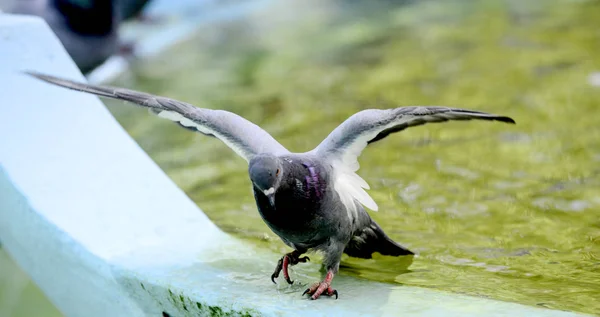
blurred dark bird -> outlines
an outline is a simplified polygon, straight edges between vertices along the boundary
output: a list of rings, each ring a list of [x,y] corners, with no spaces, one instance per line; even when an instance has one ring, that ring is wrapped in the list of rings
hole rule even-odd
[[[122,20],[127,20],[139,17],[143,10],[149,2],[149,0],[117,0],[117,5],[119,14]]]
[[[115,0],[15,0],[6,12],[11,13],[33,15],[43,18],[57,36],[71,57],[83,73],[87,73],[103,63],[112,55],[116,53],[119,49],[117,30],[121,20],[116,12],[115,5]]]
[[[310,250],[324,252],[324,265],[327,270],[324,280],[309,287],[304,293],[316,300],[321,294],[338,297],[338,292],[331,287],[332,279],[338,271],[343,253],[360,258],[371,258],[373,253],[392,256],[413,255],[411,251],[390,239],[366,211],[364,207],[374,210],[379,208],[365,190],[369,185],[355,172],[359,169],[358,157],[369,144],[383,139],[392,133],[423,124],[453,120],[492,120],[509,123],[515,123],[512,118],[476,111],[434,106],[405,107],[383,110],[363,110],[353,115],[339,126],[313,150],[305,153],[291,153],[260,127],[231,112],[198,108],[190,104],[167,98],[126,89],[89,85],[51,76],[30,72],[34,77],[59,86],[100,96],[128,101],[146,108],[160,117],[171,120],[188,129],[218,138],[248,162],[250,178],[259,212],[265,222],[293,251],[283,256],[279,261],[275,271],[271,277],[274,283],[282,270],[287,283],[293,283],[288,274],[288,266],[310,260],[302,255]]]

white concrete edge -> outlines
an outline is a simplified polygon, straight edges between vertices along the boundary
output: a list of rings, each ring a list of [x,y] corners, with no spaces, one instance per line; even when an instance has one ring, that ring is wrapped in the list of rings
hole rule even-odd
[[[114,312],[126,312],[133,317],[145,315],[129,297],[128,293],[121,289],[112,274],[110,265],[92,254],[65,232],[51,223],[30,206],[28,201],[14,185],[0,164],[0,235],[6,249],[19,266],[30,275],[35,282],[56,306],[67,316],[119,316]]]

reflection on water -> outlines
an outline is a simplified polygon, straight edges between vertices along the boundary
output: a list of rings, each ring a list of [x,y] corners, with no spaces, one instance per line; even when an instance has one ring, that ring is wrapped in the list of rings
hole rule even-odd
[[[350,1],[284,1],[265,11],[202,29],[193,39],[121,78],[119,84],[191,102],[202,107],[226,109],[240,114],[264,127],[292,151],[306,151],[317,145],[338,123],[362,108],[423,104],[453,105],[509,115],[517,120],[517,126],[476,122],[445,123],[409,129],[372,146],[362,154],[360,174],[369,182],[381,211],[372,214],[391,237],[421,254],[407,270],[394,271],[397,259],[378,258],[370,261],[345,258],[343,272],[368,279],[434,288],[545,307],[593,313],[600,313],[600,223],[599,174],[600,132],[598,108],[600,89],[589,84],[589,76],[600,69],[600,1],[498,1],[433,1],[413,2],[373,1],[367,6]],[[244,162],[218,141],[191,133],[136,109],[118,104],[110,109],[140,144],[222,229],[284,253],[288,249],[266,228],[256,211]]]
[[[47,317],[61,317],[62,315],[29,278],[9,257],[5,250],[0,247],[0,316],[7,317],[30,317],[34,316]]]

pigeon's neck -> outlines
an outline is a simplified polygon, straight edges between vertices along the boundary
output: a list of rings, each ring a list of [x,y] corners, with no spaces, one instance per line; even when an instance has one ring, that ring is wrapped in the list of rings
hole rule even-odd
[[[323,169],[323,167],[313,162],[298,160],[284,160],[284,180],[280,185],[278,192],[295,197],[302,200],[318,202],[324,198],[328,181],[327,174]]]
[[[54,6],[64,18],[66,23],[70,29],[77,33],[84,35],[97,36],[109,35],[114,29],[116,25],[114,11],[115,9],[114,0],[51,0]]]
[[[321,168],[313,164],[304,162],[301,166],[305,168],[302,174],[304,176],[299,179],[303,182],[305,193],[310,197],[314,199],[321,199],[325,191],[325,179],[322,174]]]

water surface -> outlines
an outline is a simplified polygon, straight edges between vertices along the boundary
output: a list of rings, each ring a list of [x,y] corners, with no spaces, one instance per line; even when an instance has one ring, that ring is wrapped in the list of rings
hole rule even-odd
[[[30,280],[29,276],[18,267],[9,256],[4,248],[0,248],[0,316],[5,317],[58,317],[63,316],[47,298],[41,290]]]
[[[281,1],[269,9],[200,29],[195,37],[155,59],[144,62],[114,84],[129,87],[190,102],[201,107],[233,111],[264,127],[291,151],[309,151],[343,120],[361,109],[417,105],[444,105],[457,106],[512,116],[517,126],[485,122],[457,122],[413,127],[370,146],[360,158],[360,174],[371,186],[370,193],[381,209],[370,214],[392,238],[420,254],[407,271],[396,268],[397,259],[381,257],[371,260],[344,259],[342,273],[371,280],[426,287],[556,309],[600,314],[600,113],[600,87],[594,87],[589,77],[600,68],[600,1],[414,1],[373,1],[361,6],[353,1]],[[261,220],[255,208],[245,162],[217,140],[195,134],[137,109],[112,102],[110,109],[137,141],[185,192],[224,230],[282,253],[289,251]]]

